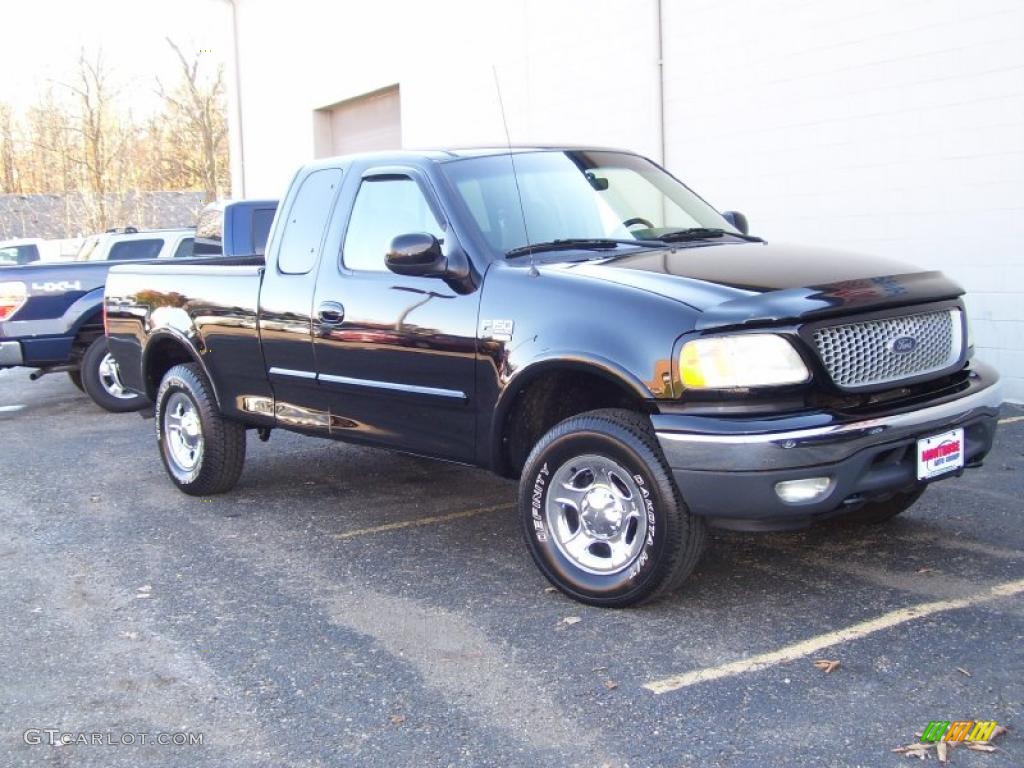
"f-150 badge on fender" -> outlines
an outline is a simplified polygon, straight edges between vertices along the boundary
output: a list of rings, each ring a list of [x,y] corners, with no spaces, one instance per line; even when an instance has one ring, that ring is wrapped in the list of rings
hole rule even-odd
[[[497,341],[511,341],[514,329],[514,321],[510,319],[496,319],[482,321],[481,334],[481,338],[488,338]]]

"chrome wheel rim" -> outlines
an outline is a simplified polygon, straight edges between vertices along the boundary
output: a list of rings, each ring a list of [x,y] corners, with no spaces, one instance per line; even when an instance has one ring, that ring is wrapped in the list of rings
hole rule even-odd
[[[642,550],[648,527],[640,491],[630,472],[613,460],[600,455],[582,455],[562,464],[553,475],[545,507],[547,526],[559,551],[577,567],[589,573],[604,575],[617,573],[629,567],[637,558]]]
[[[196,406],[188,396],[181,392],[175,392],[167,401],[164,419],[165,439],[171,461],[183,472],[190,472],[196,468],[202,457],[204,444],[201,421]]]
[[[112,355],[108,352],[103,358],[100,363],[98,372],[101,385],[106,392],[112,396],[119,399],[130,399],[136,396],[125,388],[121,380],[118,364]]]

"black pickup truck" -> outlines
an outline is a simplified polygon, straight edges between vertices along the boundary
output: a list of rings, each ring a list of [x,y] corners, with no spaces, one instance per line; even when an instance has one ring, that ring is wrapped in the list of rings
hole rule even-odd
[[[889,260],[769,243],[748,234],[742,214],[720,213],[653,162],[628,152],[591,149],[521,148],[362,155],[317,162],[298,171],[274,221],[265,265],[125,266],[111,270],[106,297],[109,343],[127,387],[156,402],[157,446],[171,480],[186,493],[204,495],[231,490],[242,473],[248,427],[267,439],[273,427],[472,464],[520,479],[519,513],[529,550],[546,578],[572,597],[596,605],[624,606],[658,596],[679,585],[697,563],[708,524],[750,530],[792,529],[837,515],[878,523],[910,507],[930,483],[979,464],[992,445],[1000,400],[999,376],[972,356],[960,287],[940,273]]]
[[[123,387],[116,362],[108,352],[102,321],[103,288],[111,266],[125,261],[169,263],[173,260],[217,261],[262,256],[277,201],[252,201],[210,203],[199,215],[198,229],[140,231],[132,229],[89,237],[76,262],[39,262],[0,269],[0,367],[31,367],[33,380],[48,373],[64,372],[100,406],[111,412],[135,411],[147,405],[146,399]]]

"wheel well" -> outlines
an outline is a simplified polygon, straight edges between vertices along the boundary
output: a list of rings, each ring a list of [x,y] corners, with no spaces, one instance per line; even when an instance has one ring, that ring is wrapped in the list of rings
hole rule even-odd
[[[72,358],[77,362],[82,357],[89,346],[95,339],[104,334],[104,330],[101,312],[96,312],[84,321],[77,331],[74,340],[72,347]]]
[[[145,367],[145,384],[148,397],[153,400],[166,372],[176,365],[195,362],[192,355],[180,342],[171,338],[163,338],[153,343],[147,351]]]
[[[501,423],[499,466],[496,470],[509,477],[518,477],[532,448],[543,435],[559,422],[584,412],[605,408],[620,408],[645,413],[651,412],[651,407],[625,385],[593,372],[575,369],[561,369],[543,373],[525,384],[517,394]]]

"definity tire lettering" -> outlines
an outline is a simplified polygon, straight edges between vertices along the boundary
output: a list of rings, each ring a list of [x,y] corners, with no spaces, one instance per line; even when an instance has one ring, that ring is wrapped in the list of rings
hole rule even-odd
[[[531,515],[538,542],[547,542],[547,536],[540,510],[543,500],[544,492],[546,484],[546,479],[549,474],[548,464],[545,462],[536,476],[531,503]]]

